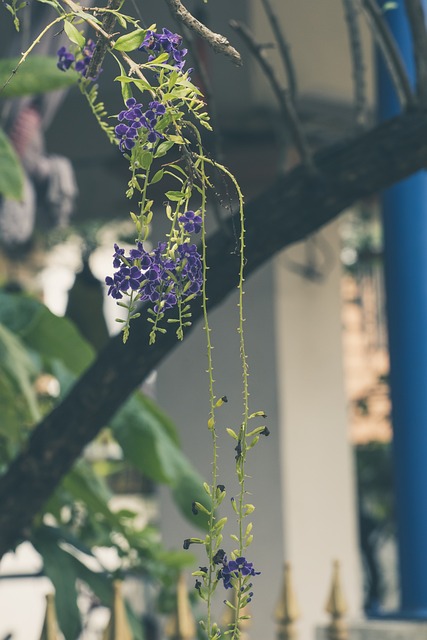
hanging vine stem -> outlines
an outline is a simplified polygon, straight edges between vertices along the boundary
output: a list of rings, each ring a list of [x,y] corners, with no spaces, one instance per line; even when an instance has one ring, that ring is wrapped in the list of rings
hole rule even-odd
[[[198,157],[223,172],[232,182],[238,196],[239,205],[240,233],[240,261],[238,281],[238,303],[239,315],[238,328],[242,374],[242,387],[243,405],[242,420],[239,431],[236,452],[236,471],[240,487],[237,508],[232,500],[232,504],[237,516],[238,532],[237,540],[238,544],[237,556],[242,557],[245,550],[252,540],[248,542],[251,526],[247,536],[243,529],[245,518],[253,512],[253,506],[245,504],[246,489],[245,482],[246,477],[245,466],[247,451],[258,441],[254,439],[248,446],[248,423],[250,418],[264,413],[258,412],[252,416],[249,415],[249,375],[244,330],[244,273],[246,261],[245,256],[245,233],[244,200],[240,187],[234,175],[226,167],[200,155]],[[235,619],[232,640],[238,639],[239,634],[239,625],[242,602],[246,595],[242,591],[243,582],[242,575],[239,575],[238,584],[235,588],[237,593],[235,608]]]

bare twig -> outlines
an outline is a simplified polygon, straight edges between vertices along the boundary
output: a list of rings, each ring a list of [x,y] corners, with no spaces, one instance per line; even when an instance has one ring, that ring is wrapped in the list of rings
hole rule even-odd
[[[179,0],[165,0],[170,10],[177,19],[186,26],[208,42],[215,52],[223,54],[232,60],[237,66],[241,66],[242,62],[240,54],[237,50],[233,48],[227,39],[223,35],[215,33],[194,17],[182,4]]]
[[[359,20],[358,11],[353,0],[343,0],[344,12],[347,24],[353,72],[355,111],[357,125],[363,127],[367,125],[367,104],[365,74],[365,66],[359,26]]]
[[[405,0],[405,5],[413,39],[413,47],[417,78],[417,95],[421,104],[427,106],[427,33],[425,23],[425,14],[420,0]]]
[[[289,47],[283,30],[269,0],[262,0],[263,6],[270,23],[273,32],[277,43],[283,64],[286,72],[290,97],[295,105],[297,94],[297,81],[295,69]]]
[[[234,20],[229,23],[233,29],[237,31],[261,67],[267,78],[278,100],[284,123],[289,127],[295,145],[301,157],[302,162],[312,173],[316,173],[311,151],[292,101],[287,90],[281,86],[273,68],[266,56],[262,46],[257,43],[249,29],[244,25]]]
[[[364,9],[374,35],[381,50],[385,61],[389,69],[392,80],[398,94],[402,107],[407,108],[414,106],[416,102],[409,82],[405,67],[395,41],[380,9],[376,3],[376,0],[361,0]]]

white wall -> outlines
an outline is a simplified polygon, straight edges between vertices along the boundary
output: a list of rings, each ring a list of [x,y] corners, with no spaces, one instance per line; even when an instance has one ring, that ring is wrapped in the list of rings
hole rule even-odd
[[[351,59],[342,0],[272,0],[272,4],[278,16],[289,44],[297,75],[300,94],[347,102],[352,100],[353,90]],[[267,22],[261,0],[253,0],[251,4],[252,26],[258,42],[272,42],[271,28]],[[369,100],[372,101],[373,91],[371,63],[371,37],[361,11],[361,30],[366,69],[366,78]],[[257,103],[264,106],[267,102],[274,103],[274,99],[260,71],[256,68],[251,76]],[[284,77],[277,53],[269,50],[268,55],[272,62],[279,77]]]

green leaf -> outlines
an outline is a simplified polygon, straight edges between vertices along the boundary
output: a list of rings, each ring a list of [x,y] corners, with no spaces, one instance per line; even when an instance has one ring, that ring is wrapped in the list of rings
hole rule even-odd
[[[145,151],[140,158],[140,161],[142,168],[146,170],[149,169],[152,163],[153,159],[153,154],[149,151]]]
[[[175,201],[180,202],[184,200],[185,198],[185,194],[184,194],[180,191],[169,191],[165,193],[166,198],[171,201]]]
[[[66,638],[77,638],[81,631],[80,613],[77,604],[76,580],[77,574],[72,556],[58,545],[58,532],[52,527],[42,526],[33,533],[32,540],[33,545],[43,558],[44,572],[52,581],[55,587],[55,599],[56,609],[59,625]]]
[[[154,60],[146,62],[144,66],[152,66],[161,65],[169,59],[169,53],[165,52],[158,55]],[[172,70],[175,70],[174,67],[171,67]]]
[[[164,170],[162,169],[156,172],[156,173],[153,177],[150,182],[150,184],[154,184],[158,182],[162,179],[164,174]]]
[[[137,393],[127,402],[114,419],[112,425],[115,437],[122,448],[125,458],[135,467],[155,481],[167,483],[171,486],[174,498],[183,515],[192,521],[197,526],[205,528],[207,524],[207,519],[201,512],[195,517],[191,510],[192,502],[197,501],[210,508],[209,500],[203,488],[203,480],[196,471],[192,468],[191,464],[169,435],[170,424],[164,423],[160,412],[154,413],[147,411],[147,398]]]
[[[70,22],[68,20],[64,20],[64,29],[69,39],[80,47],[83,48],[86,42],[84,37],[80,31]]]
[[[19,339],[5,327],[0,324],[0,379],[5,378],[10,384],[13,391],[15,392],[17,402],[21,396],[27,404],[32,421],[37,421],[41,416],[32,382],[37,372],[34,362],[30,357],[27,350]]]
[[[135,50],[140,46],[144,39],[147,30],[142,29],[138,29],[133,31],[118,38],[113,48],[113,49],[126,52]]]
[[[22,197],[23,187],[23,171],[17,155],[7,137],[5,133],[0,128],[0,194],[3,194],[5,197],[18,200]]]
[[[161,143],[160,144],[157,149],[155,154],[155,158],[158,158],[163,156],[175,145],[175,141],[168,140]]]
[[[0,292],[0,321],[12,331],[18,334],[25,344],[48,360],[53,359],[61,360],[74,375],[80,375],[90,363],[95,355],[92,348],[79,333],[72,323],[66,318],[56,316],[52,313],[41,303],[30,296]]]
[[[57,68],[57,58],[46,56],[30,56],[19,68],[15,75],[15,71],[18,67],[20,58],[9,58],[0,60],[0,86],[4,85],[13,74],[13,79],[4,87],[0,94],[0,98],[11,98],[34,94],[44,93],[68,87],[77,83],[79,75],[73,71],[63,72]]]

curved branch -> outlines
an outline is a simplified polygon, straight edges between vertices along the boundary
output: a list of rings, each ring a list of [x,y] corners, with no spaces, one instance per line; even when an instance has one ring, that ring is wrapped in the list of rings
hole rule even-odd
[[[367,197],[425,167],[427,163],[427,112],[413,110],[387,122],[339,147],[335,146],[316,155],[316,165],[320,171],[314,178],[303,165],[278,180],[267,190],[247,205],[246,213],[247,276],[283,248],[304,238],[323,226],[360,198]],[[113,338],[64,399],[34,430],[25,448],[0,479],[0,557],[28,535],[33,518],[41,509],[62,478],[70,469],[84,448],[110,419],[130,394],[178,343],[174,334],[159,335],[153,348],[148,346],[149,325],[143,316],[134,322],[128,344],[122,345],[121,336]],[[234,253],[234,242],[218,232],[210,237],[208,259],[210,264],[209,305],[214,307],[236,288],[239,258]],[[201,317],[200,304],[193,306],[194,321]]]
[[[279,23],[278,17],[274,11],[270,0],[262,0],[265,12],[269,20],[271,28],[275,37],[287,78],[290,96],[294,104],[296,103],[297,93],[297,81],[294,63],[291,54],[289,45],[285,37],[284,31]]]
[[[416,68],[417,82],[417,94],[421,104],[427,106],[427,33],[425,21],[426,19],[422,4],[420,0],[405,0],[405,7],[412,34],[414,56]]]
[[[364,9],[372,30],[390,73],[392,80],[398,94],[402,107],[406,109],[415,105],[415,99],[410,85],[405,66],[393,36],[383,15],[375,0],[361,0]]]
[[[231,20],[230,25],[242,38],[251,53],[261,67],[279,103],[280,109],[282,115],[283,123],[289,127],[295,146],[299,153],[302,161],[307,168],[312,174],[316,173],[316,168],[313,162],[312,154],[301,124],[288,90],[282,87],[276,75],[275,69],[266,56],[262,46],[257,43],[253,35],[247,26],[235,20]]]
[[[215,52],[222,54],[231,59],[234,64],[241,67],[242,63],[240,54],[229,42],[223,35],[215,33],[194,17],[182,4],[179,0],[165,0],[170,10],[176,18],[190,29],[196,33],[202,38],[208,42]]]
[[[365,79],[366,71],[360,32],[358,11],[355,6],[354,0],[342,0],[343,4],[346,21],[351,54],[352,65],[354,86],[354,93],[356,124],[361,127],[365,127],[367,123],[367,119],[368,105],[366,93],[366,81]]]

